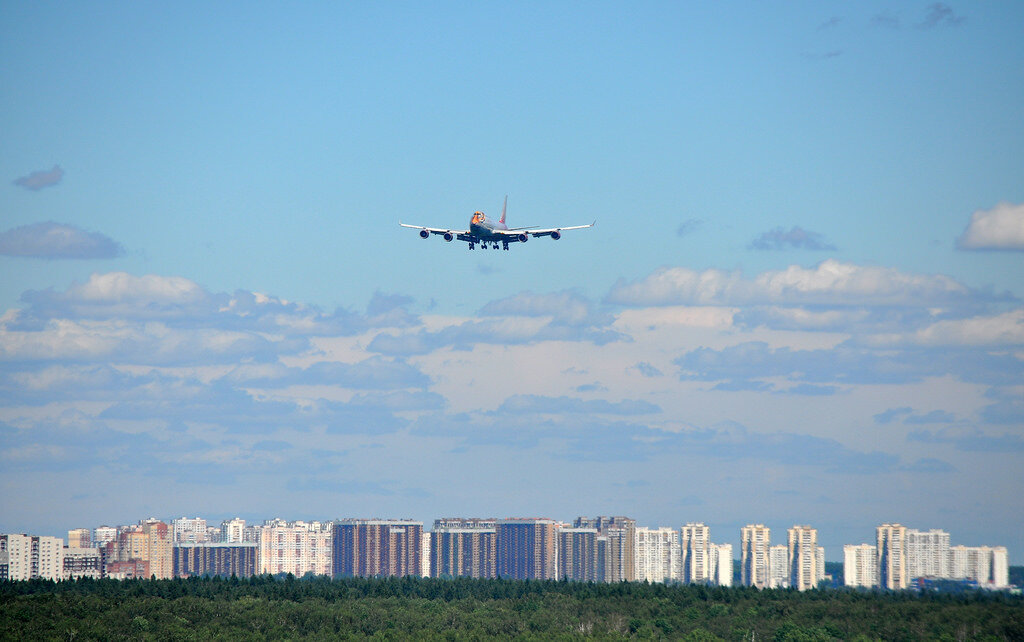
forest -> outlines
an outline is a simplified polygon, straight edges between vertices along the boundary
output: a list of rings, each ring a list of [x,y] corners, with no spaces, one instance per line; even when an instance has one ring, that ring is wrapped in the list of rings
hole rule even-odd
[[[259,640],[287,638],[472,640],[490,638],[569,639],[795,640],[1024,640],[1024,597],[1000,592],[975,591],[958,594],[837,590],[806,591],[636,583],[600,584],[573,582],[459,579],[282,577],[261,576],[248,579],[214,577],[165,580],[100,580],[0,582],[0,640],[196,640],[219,639]]]

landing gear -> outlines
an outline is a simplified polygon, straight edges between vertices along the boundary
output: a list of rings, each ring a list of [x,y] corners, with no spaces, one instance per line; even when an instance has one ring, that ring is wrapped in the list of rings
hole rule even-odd
[[[509,249],[509,245],[508,241],[503,241],[502,244],[502,248],[504,251],[508,251]]]
[[[475,243],[471,242],[469,242],[468,245],[468,249],[470,250],[474,250],[475,248]]]
[[[492,249],[496,249],[495,250],[499,249],[499,247],[498,243],[495,242],[492,246]]]

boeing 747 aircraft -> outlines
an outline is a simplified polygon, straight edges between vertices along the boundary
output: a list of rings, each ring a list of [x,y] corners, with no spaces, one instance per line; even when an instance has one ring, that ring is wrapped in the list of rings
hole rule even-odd
[[[510,243],[528,241],[530,237],[550,236],[554,240],[560,239],[563,231],[588,228],[595,224],[543,229],[532,227],[508,228],[505,223],[507,203],[506,195],[501,217],[497,222],[487,219],[483,212],[477,211],[472,215],[469,230],[459,230],[425,227],[400,223],[402,227],[419,229],[420,238],[427,239],[432,234],[442,236],[447,243],[456,239],[467,242],[469,250],[473,250],[478,243],[482,249],[487,249],[489,243],[494,250],[500,247],[508,251]]]

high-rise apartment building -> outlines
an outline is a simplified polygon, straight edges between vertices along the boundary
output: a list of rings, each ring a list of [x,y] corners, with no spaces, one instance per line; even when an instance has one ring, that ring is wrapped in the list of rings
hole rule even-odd
[[[597,542],[598,532],[596,528],[571,528],[565,527],[558,530],[558,579],[593,582],[598,581],[598,559]]]
[[[496,578],[497,533],[495,519],[477,519],[445,518],[435,520],[430,537],[429,549],[430,573],[432,577],[457,577]]]
[[[144,562],[148,565],[147,572],[158,579],[168,579],[173,577],[173,558],[170,526],[156,519],[149,519],[132,526],[119,529],[116,542],[107,544],[104,549],[109,552],[106,557],[108,577],[121,572],[130,573],[130,577],[136,577],[135,573],[140,572],[141,566],[128,564],[134,562]],[[111,564],[119,564],[117,572],[111,569]]]
[[[816,588],[820,577],[823,577],[823,568],[819,568],[817,537],[817,530],[807,525],[795,525],[787,531],[788,537],[789,586],[798,590],[803,591]]]
[[[710,581],[719,586],[732,586],[733,582],[733,546],[730,544],[710,544],[709,551]]]
[[[770,537],[770,529],[762,524],[752,524],[741,528],[741,581],[744,586],[754,586],[758,588],[769,588],[769,576],[770,564],[769,559]]]
[[[257,567],[258,547],[255,543],[183,543],[173,546],[173,576],[185,578],[193,576],[250,577],[256,574]]]
[[[174,544],[183,543],[201,543],[207,541],[207,524],[205,519],[197,517],[193,518],[182,517],[172,520],[172,541]]]
[[[698,583],[700,584],[712,582],[711,552],[710,528],[702,523],[688,523],[680,529],[681,551],[681,581],[690,584]]]
[[[933,529],[926,532],[908,529],[906,533],[906,563],[908,579],[927,577],[932,578],[946,578],[950,576],[949,565],[950,534],[938,529]]]
[[[1009,586],[1008,571],[1009,566],[1008,561],[1008,553],[1006,548],[1001,546],[991,547],[991,565],[990,563],[991,575],[990,582],[994,588],[1005,588]]]
[[[92,547],[65,547],[63,551],[63,579],[70,580],[82,577],[89,577],[95,579],[99,579],[105,576],[105,556],[102,548]]]
[[[844,585],[848,587],[878,587],[877,561],[877,550],[875,545],[865,544],[844,546]]]
[[[105,526],[96,527],[93,531],[92,542],[92,546],[102,547],[111,542],[116,542],[118,531],[117,527]]]
[[[499,577],[513,579],[556,579],[558,572],[558,547],[557,532],[560,524],[554,520],[543,518],[509,518],[496,521],[497,543],[496,569]]]
[[[70,548],[88,548],[92,547],[92,537],[91,530],[87,528],[79,528],[77,529],[72,529],[68,531],[68,539],[67,546]]]
[[[769,546],[769,573],[768,588],[788,588],[790,585],[790,570],[789,551],[787,545],[779,545]]]
[[[431,549],[432,533],[428,531],[421,532],[420,574],[421,577],[432,577],[431,554]]]
[[[56,581],[63,579],[64,570],[63,551],[63,539],[47,536],[35,536],[23,534],[0,534],[0,580],[13,580],[48,579]]]
[[[260,574],[291,574],[300,577],[308,573],[316,575],[330,575],[332,568],[332,526],[330,522],[308,522],[300,521],[290,522],[280,519],[266,521],[258,530],[258,562]]]
[[[573,528],[593,528],[597,530],[599,537],[606,537],[607,541],[600,544],[602,551],[600,555],[600,573],[606,582],[634,581],[636,577],[634,548],[636,523],[634,519],[623,516],[599,516],[594,518],[578,517],[573,524]]]
[[[246,523],[244,519],[236,518],[222,521],[221,526],[221,542],[228,544],[236,544],[251,541],[246,539]]]
[[[876,528],[876,549],[879,586],[886,589],[894,590],[905,589],[909,584],[906,561],[906,548],[907,528],[899,524],[884,524]]]
[[[681,551],[678,531],[670,527],[655,528],[637,527],[635,531],[635,564],[637,576],[637,581],[646,581],[652,583],[664,583],[679,580]]]
[[[949,578],[974,581],[979,584],[995,588],[1004,588],[1009,585],[1008,576],[1008,561],[1006,547],[991,547],[987,546],[973,547],[959,545],[949,547]]]
[[[333,577],[373,577],[419,575],[423,569],[421,560],[423,524],[412,520],[344,519],[334,523],[333,550]]]

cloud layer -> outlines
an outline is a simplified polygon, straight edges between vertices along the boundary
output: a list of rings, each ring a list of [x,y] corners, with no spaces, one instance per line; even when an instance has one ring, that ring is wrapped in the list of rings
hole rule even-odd
[[[168,512],[195,512],[206,498],[240,509],[321,511],[340,497],[353,513],[408,514],[410,502],[434,514],[450,510],[515,513],[522,501],[540,511],[583,510],[574,491],[585,479],[588,497],[599,496],[628,512],[650,503],[650,487],[686,488],[679,502],[747,516],[761,509],[761,488],[804,503],[814,500],[797,489],[897,483],[913,490],[947,478],[957,485],[941,494],[911,491],[906,501],[935,509],[1019,482],[1024,371],[1024,312],[1015,300],[977,291],[947,277],[829,261],[745,277],[737,273],[672,267],[612,287],[602,304],[576,291],[527,292],[492,301],[468,316],[418,316],[408,295],[377,292],[362,311],[340,309],[330,312],[254,291],[213,292],[185,277],[104,272],[64,288],[27,291],[21,308],[0,315],[0,482],[65,484],[86,475],[141,492],[139,499],[118,495],[135,509],[156,502]],[[988,457],[985,480],[972,477],[979,454]],[[50,505],[75,502],[50,489]]]

